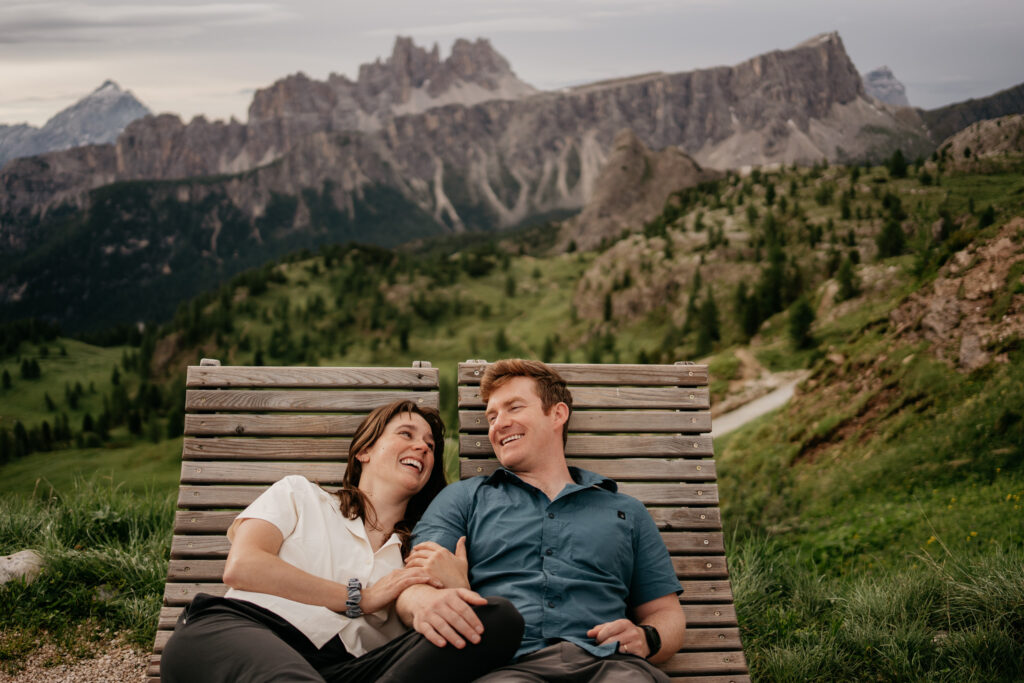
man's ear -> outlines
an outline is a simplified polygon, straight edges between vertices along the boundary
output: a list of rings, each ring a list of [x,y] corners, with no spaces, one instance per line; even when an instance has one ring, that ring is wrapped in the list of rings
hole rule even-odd
[[[569,408],[565,402],[559,402],[552,407],[550,414],[556,426],[560,429],[565,423],[568,420],[570,412]]]

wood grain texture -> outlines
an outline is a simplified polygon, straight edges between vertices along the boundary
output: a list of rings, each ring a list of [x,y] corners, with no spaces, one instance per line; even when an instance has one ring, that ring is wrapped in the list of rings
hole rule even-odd
[[[224,366],[216,367],[188,366],[186,387],[269,387],[368,388],[438,388],[439,371],[433,368],[309,367],[286,367]]]
[[[244,484],[272,484],[289,475],[302,475],[314,483],[340,485],[347,467],[345,463],[329,462],[279,462],[257,461],[187,461],[182,463],[181,472],[181,484],[227,484],[231,483]]]
[[[741,648],[741,643],[739,629],[732,627],[722,628],[687,628],[685,641],[680,651],[701,651],[732,650]]]
[[[204,414],[194,415],[186,414],[184,432],[186,436],[347,436],[351,436],[366,415],[294,414],[265,415],[261,414]]]
[[[555,364],[548,364],[570,385],[599,385],[603,384],[634,385],[702,386],[708,384],[708,365],[657,365],[635,364]],[[458,363],[458,383],[467,385],[478,384],[481,380],[487,365],[474,363]]]
[[[715,480],[715,471],[714,462],[710,460],[675,460],[632,458],[633,459],[599,460],[576,458],[566,458],[569,465],[592,471],[618,481],[667,481],[702,482]],[[499,467],[498,461],[493,458],[464,460],[460,463],[461,477],[466,478],[479,475],[488,475]]]
[[[726,626],[737,627],[738,623],[734,606],[730,604],[691,604],[683,606],[688,626],[699,627],[722,627]]]
[[[606,436],[570,434],[566,443],[565,451],[566,457],[623,457],[627,456],[650,457],[682,457],[701,458],[713,455],[713,444],[710,436],[696,435],[687,436],[677,435],[669,436],[638,434],[619,436]],[[459,452],[462,457],[478,455],[493,456],[493,447],[485,433],[478,435],[459,435]]]
[[[187,560],[177,560],[173,559],[169,561],[168,582],[190,581],[197,582],[210,582],[221,583],[222,579],[225,560],[201,560],[197,559]]]
[[[710,405],[708,389],[704,388],[648,387],[577,387],[572,389],[573,407],[583,409],[617,408],[638,410],[645,409],[698,410],[708,409]],[[458,390],[459,408],[482,408],[486,406],[480,396],[479,387],[469,386],[459,386]]]
[[[722,529],[720,509],[716,507],[706,508],[673,507],[659,508],[651,507],[648,511],[659,528],[666,531],[677,530],[718,530]]]
[[[228,540],[224,535],[211,535],[207,536],[199,535],[177,534],[172,537],[172,545],[170,555],[172,559],[219,559],[226,558],[230,547]]]
[[[313,461],[346,461],[351,440],[346,438],[231,438],[227,437],[211,438],[185,437],[182,455],[183,460],[290,460]]]
[[[308,412],[321,411],[344,412],[368,412],[378,407],[400,400],[408,400],[422,407],[439,408],[439,394],[433,391],[418,392],[400,391],[334,391],[236,390],[224,389],[202,390],[191,389],[186,391],[186,412],[211,411],[254,412]]]
[[[618,411],[580,410],[575,407],[569,422],[570,433],[689,433],[698,434],[709,433],[711,429],[711,420],[710,413],[706,411],[657,412],[624,410]],[[459,412],[459,429],[464,434],[486,434],[488,426],[484,411],[480,409],[464,409]]]
[[[239,510],[223,511],[177,510],[175,514],[174,530],[175,534],[192,534],[215,533],[224,534],[238,514]]]
[[[646,505],[718,505],[718,490],[717,485],[712,483],[692,484],[677,483],[671,484],[639,483],[620,483],[618,488],[620,492],[638,499]]]
[[[747,673],[747,664],[742,651],[708,652],[701,653],[693,652],[685,652],[676,654],[670,659],[658,666],[665,672],[694,674],[714,674]]]
[[[724,553],[724,535],[720,532],[685,532],[667,531],[661,533],[662,538],[671,554],[701,554]]]
[[[671,560],[677,576],[681,578],[703,578],[707,579],[718,578],[728,578],[726,559],[723,555],[702,555],[700,556],[673,556]]]

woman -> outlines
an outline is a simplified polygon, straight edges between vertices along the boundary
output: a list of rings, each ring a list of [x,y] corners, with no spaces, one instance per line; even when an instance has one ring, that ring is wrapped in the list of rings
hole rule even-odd
[[[160,661],[162,681],[192,683],[238,681],[378,681],[470,680],[509,660],[517,649],[522,632],[522,619],[509,602],[499,598],[483,599],[472,594],[485,630],[480,642],[462,649],[436,647],[414,631],[407,631],[394,613],[393,602],[407,586],[424,583],[444,588],[444,582],[420,566],[403,567],[411,530],[434,495],[444,486],[443,466],[444,426],[437,411],[406,400],[375,409],[357,428],[352,441],[342,489],[332,495],[300,476],[289,476],[274,484],[236,518],[227,533],[232,544],[224,570],[224,582],[231,587],[225,598],[199,594],[182,614]],[[442,575],[462,574],[459,583],[465,586],[465,566],[451,562]]]

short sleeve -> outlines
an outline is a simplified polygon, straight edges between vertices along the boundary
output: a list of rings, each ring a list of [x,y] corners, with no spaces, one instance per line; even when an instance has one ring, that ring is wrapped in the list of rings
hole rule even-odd
[[[281,532],[283,537],[288,538],[294,531],[298,522],[299,512],[303,501],[312,495],[311,487],[315,486],[304,477],[297,475],[291,475],[278,481],[265,491],[236,517],[235,524],[244,519],[260,519],[274,524]]]
[[[412,540],[413,545],[424,542],[432,541],[454,552],[459,538],[467,534],[469,514],[471,508],[473,479],[453,483],[444,488],[431,503],[415,527]]]
[[[658,531],[656,524],[641,503],[637,502],[638,512],[634,516],[636,523],[634,571],[630,587],[630,605],[634,608],[642,604],[669,594],[679,594],[684,590],[678,580],[667,549]]]

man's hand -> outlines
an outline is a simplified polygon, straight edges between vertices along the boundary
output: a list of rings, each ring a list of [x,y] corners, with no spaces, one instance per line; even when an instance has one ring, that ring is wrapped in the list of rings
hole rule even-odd
[[[419,584],[427,584],[439,588],[443,587],[440,581],[425,570],[420,568],[401,568],[390,572],[372,585],[363,589],[360,604],[362,611],[367,615],[389,606],[408,587]]]
[[[644,631],[630,620],[624,618],[600,624],[589,630],[586,635],[595,640],[598,645],[617,641],[619,645],[619,653],[635,655],[646,659],[650,654]]]
[[[458,539],[455,554],[438,544],[430,541],[418,544],[413,549],[406,560],[406,567],[424,569],[441,581],[446,588],[470,588],[468,577],[468,563],[466,547],[466,539],[464,535]]]
[[[486,604],[487,600],[471,590],[460,588],[436,590],[421,586],[414,586],[403,594],[399,603],[399,611],[405,621],[437,647],[443,647],[448,643],[459,649],[465,647],[467,640],[474,644],[479,642],[483,626],[472,607]]]

